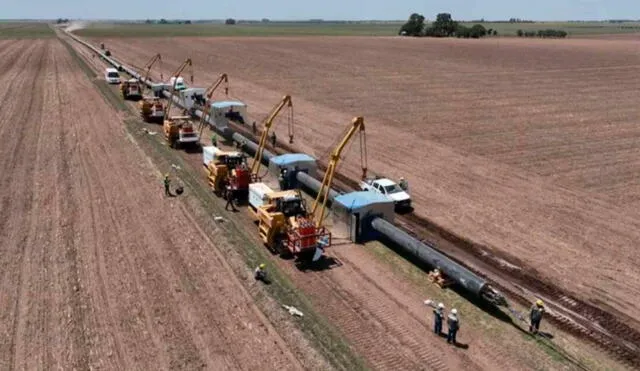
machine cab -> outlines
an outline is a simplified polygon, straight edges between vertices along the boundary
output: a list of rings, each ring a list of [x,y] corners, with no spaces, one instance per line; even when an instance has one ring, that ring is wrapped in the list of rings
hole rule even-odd
[[[288,193],[279,198],[275,199],[276,211],[283,213],[285,217],[289,218],[290,217],[302,216],[307,217],[306,204],[303,199],[296,194],[287,192]]]

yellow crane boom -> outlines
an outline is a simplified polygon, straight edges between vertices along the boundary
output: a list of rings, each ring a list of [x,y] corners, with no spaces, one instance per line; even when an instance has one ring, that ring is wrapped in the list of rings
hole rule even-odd
[[[187,66],[192,67],[192,60],[188,57],[181,65],[172,75],[174,79],[170,92],[170,96],[168,104],[165,108],[165,112],[164,114],[165,118],[169,118],[170,108],[173,102],[173,95],[175,91],[175,87],[179,76],[184,70]],[[191,80],[193,83],[193,73],[191,73]]]
[[[205,92],[205,101],[201,118],[198,126],[198,130],[201,136],[203,130],[205,126],[206,118],[208,115],[209,106],[211,98],[212,98],[213,94],[220,85],[224,82],[225,84],[225,95],[228,96],[228,89],[229,91],[228,82],[228,77],[226,73],[222,73],[218,78]]]
[[[258,148],[256,151],[251,168],[251,174],[254,179],[257,177],[261,162],[264,148],[267,141],[269,131],[275,119],[284,107],[289,107],[289,123],[288,127],[289,143],[293,143],[293,107],[291,97],[290,95],[285,95],[277,105],[272,110],[265,122],[263,131],[262,132]]]
[[[332,152],[322,183],[312,207],[311,214],[314,218],[316,222],[316,227],[320,227],[323,221],[328,194],[343,150],[344,148],[352,138],[356,132],[360,133],[361,166],[363,171],[362,178],[366,179],[367,165],[365,127],[363,117],[354,117],[346,134],[340,142]]]
[[[148,80],[150,72],[150,71],[153,66],[157,61],[161,61],[161,53],[160,55],[159,53],[154,56],[146,63],[145,64],[143,68],[146,68],[146,71],[144,79],[145,85],[144,85],[145,87],[147,82],[148,84]],[[161,74],[161,81],[162,79],[162,72]]]

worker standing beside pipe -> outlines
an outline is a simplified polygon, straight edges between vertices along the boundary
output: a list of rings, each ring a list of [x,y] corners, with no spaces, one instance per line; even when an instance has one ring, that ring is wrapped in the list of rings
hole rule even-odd
[[[443,303],[439,303],[437,307],[433,309],[434,317],[434,333],[438,335],[442,334],[442,328],[444,316],[444,305]]]

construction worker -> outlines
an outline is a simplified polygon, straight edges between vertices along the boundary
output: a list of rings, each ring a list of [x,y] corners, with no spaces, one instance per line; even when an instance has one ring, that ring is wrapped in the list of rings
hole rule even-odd
[[[538,299],[531,309],[530,314],[530,324],[529,331],[534,334],[538,333],[540,323],[542,319],[543,315],[545,311],[544,304],[542,300]]]
[[[272,146],[275,148],[277,139],[275,132],[272,132],[271,137]]]
[[[211,137],[211,142],[212,146],[216,146],[217,148],[217,134],[213,133]]]
[[[459,322],[459,318],[457,313],[457,309],[453,308],[448,316],[447,322],[448,326],[448,330],[447,343],[456,345],[456,336],[460,326]]]
[[[257,133],[257,128],[255,120],[252,124],[252,131],[254,135]]]
[[[226,197],[227,201],[225,207],[225,209],[227,212],[230,205],[232,209],[232,211],[236,212],[237,210],[235,207],[234,203],[235,197],[235,193],[230,184],[229,185],[227,181],[226,190]]]
[[[253,278],[257,281],[261,281],[267,284],[269,283],[269,279],[267,277],[266,265],[262,262],[256,269],[253,273]]]
[[[444,316],[444,308],[445,308],[443,303],[439,303],[437,307],[433,309],[434,317],[434,333],[440,335],[442,331],[442,328]]]
[[[164,177],[164,181],[165,195],[170,196],[171,196],[170,189],[170,180],[169,175],[167,172]]]
[[[399,184],[400,188],[404,191],[408,191],[408,183],[403,176],[402,178],[401,176]]]

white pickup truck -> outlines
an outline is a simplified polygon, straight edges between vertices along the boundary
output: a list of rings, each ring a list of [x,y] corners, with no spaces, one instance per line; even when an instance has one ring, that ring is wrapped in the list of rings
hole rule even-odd
[[[370,179],[360,182],[361,189],[365,191],[377,192],[393,200],[397,209],[409,209],[411,206],[411,196],[406,192],[395,182],[387,178],[379,178],[377,179]]]

